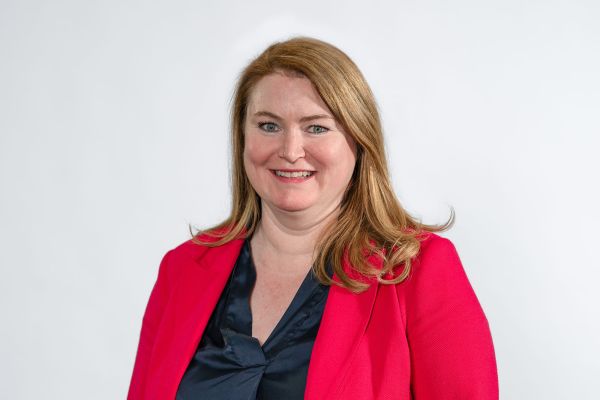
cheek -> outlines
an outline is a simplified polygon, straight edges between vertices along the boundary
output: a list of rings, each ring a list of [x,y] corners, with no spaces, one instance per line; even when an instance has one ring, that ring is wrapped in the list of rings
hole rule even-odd
[[[315,151],[315,157],[319,162],[323,166],[328,170],[334,173],[336,177],[335,179],[350,179],[356,162],[356,156],[351,147],[346,142],[335,141],[337,142],[321,145]]]
[[[262,194],[260,188],[262,187],[259,172],[260,163],[261,165],[259,154],[255,151],[258,149],[250,144],[246,143],[243,154],[243,161],[245,173],[251,185],[260,196]]]
[[[268,146],[265,146],[265,144],[255,138],[254,135],[248,135],[246,139],[244,151],[244,162],[247,168],[250,167],[250,168],[255,167],[265,162],[268,158]]]

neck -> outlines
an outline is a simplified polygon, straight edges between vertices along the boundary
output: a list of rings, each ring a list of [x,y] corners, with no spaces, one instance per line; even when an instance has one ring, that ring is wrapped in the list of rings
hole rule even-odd
[[[322,231],[332,219],[336,218],[339,212],[339,208],[328,210],[319,216],[309,216],[302,213],[292,213],[275,210],[263,203],[261,220],[258,225],[257,229],[252,238],[252,241],[255,246],[259,246],[269,253],[284,257],[299,258],[312,257],[318,239]]]

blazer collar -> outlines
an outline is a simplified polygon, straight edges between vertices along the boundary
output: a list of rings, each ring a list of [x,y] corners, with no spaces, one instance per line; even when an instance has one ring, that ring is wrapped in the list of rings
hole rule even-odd
[[[196,244],[190,244],[193,251],[180,259],[177,268],[181,268],[181,275],[172,290],[171,309],[168,330],[164,344],[167,353],[162,359],[156,360],[156,379],[163,381],[162,395],[158,394],[156,398],[165,398],[174,399],[180,382],[189,364],[195,353],[209,319],[232,271],[242,246],[244,239],[237,239],[217,247],[201,247]]]
[[[342,287],[335,285],[331,285],[321,322],[311,355],[305,393],[305,399],[335,399],[342,385],[354,358],[357,348],[369,322],[379,285],[375,279],[371,279],[369,288],[365,291],[358,294],[353,293]],[[345,272],[352,275],[351,266],[344,258],[342,265]],[[334,273],[333,280],[340,282],[339,277]],[[374,258],[369,258],[369,262],[376,262]]]
[[[177,333],[171,336],[172,342],[167,344],[171,349],[166,356],[160,376],[171,384],[165,388],[167,398],[174,398],[180,381],[196,350],[209,319],[232,271],[245,239],[236,239],[222,246],[209,248],[182,265],[182,275],[174,291],[175,318],[170,322],[172,331]],[[312,352],[309,367],[305,395],[305,399],[333,398],[340,387],[369,321],[379,285],[375,282],[365,291],[357,295],[334,284],[330,288],[322,319]],[[350,271],[351,265],[346,260],[343,264],[345,271]],[[332,278],[339,282],[339,278],[335,273]]]

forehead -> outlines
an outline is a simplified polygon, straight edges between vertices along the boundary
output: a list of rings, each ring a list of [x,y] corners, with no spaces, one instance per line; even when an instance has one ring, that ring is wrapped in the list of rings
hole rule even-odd
[[[297,113],[318,111],[331,114],[327,106],[318,93],[311,81],[303,75],[296,73],[289,73],[277,72],[262,77],[254,86],[250,92],[248,104],[248,112],[253,113],[257,111],[271,111],[290,112],[294,111]]]

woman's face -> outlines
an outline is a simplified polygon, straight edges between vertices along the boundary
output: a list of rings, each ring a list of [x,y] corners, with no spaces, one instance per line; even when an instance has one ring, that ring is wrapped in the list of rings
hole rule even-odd
[[[333,211],[339,206],[352,175],[356,161],[356,146],[353,140],[334,119],[328,108],[307,78],[278,73],[273,73],[260,79],[251,92],[244,127],[245,140],[244,157],[244,167],[251,184],[262,200],[263,206],[269,207],[274,211],[303,212],[315,218],[323,217]]]

